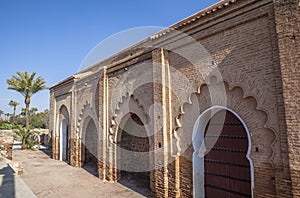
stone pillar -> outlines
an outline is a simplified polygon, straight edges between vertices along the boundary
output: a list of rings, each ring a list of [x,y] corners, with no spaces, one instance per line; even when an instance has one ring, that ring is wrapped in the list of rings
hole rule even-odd
[[[77,102],[75,89],[76,83],[73,83],[72,85],[71,98],[70,108],[69,117],[69,129],[70,127],[69,136],[69,161],[70,165],[75,167],[79,167],[78,156],[78,146],[79,134],[78,136],[79,131],[77,131],[77,119],[78,121],[77,114]]]
[[[99,155],[98,166],[99,178],[103,180],[107,180],[107,169],[108,171],[107,162],[107,142],[108,122],[108,84],[107,73],[107,69],[108,68],[104,67],[102,76],[99,88],[99,92],[101,97],[99,100],[99,106],[103,109],[99,108],[99,122],[102,129],[102,131],[100,131],[99,138]]]
[[[155,164],[158,169],[155,169],[153,178],[155,193],[157,197],[169,197],[169,192],[173,197],[174,193],[174,188],[176,197],[180,197],[179,183],[169,182],[169,173],[168,169],[169,161],[172,157],[170,154],[172,143],[172,128],[171,89],[171,81],[169,65],[169,59],[167,51],[161,48],[156,49],[152,52],[153,70],[153,92],[154,104],[153,121],[154,131],[155,153],[154,158]],[[174,160],[177,168],[178,168],[178,161]],[[179,182],[179,178],[177,178],[175,182]],[[172,177],[176,177],[174,174]]]
[[[59,146],[60,144],[59,137],[55,135],[53,138],[52,143],[52,158],[56,160],[59,160],[59,156],[60,150]]]
[[[80,156],[79,148],[80,150],[79,143],[79,139],[77,138],[71,138],[70,141],[70,165],[74,166],[75,167],[81,167],[79,160],[79,154]]]
[[[49,119],[49,133],[51,133],[52,147],[52,157],[53,159],[57,159],[56,154],[57,153],[56,146],[56,126],[55,128],[56,123],[55,121],[56,117],[55,100],[54,93],[51,89],[50,91],[50,98]]]
[[[299,135],[300,127],[300,105],[299,101],[300,95],[300,70],[299,66],[300,64],[299,53],[300,49],[299,45],[300,41],[300,4],[299,0],[274,0],[275,20],[276,29],[278,40],[279,62],[282,82],[283,102],[279,107],[280,119],[279,121],[281,133],[281,143],[284,148],[288,145],[288,150],[282,150],[284,169],[290,169],[291,184],[287,179],[282,181],[286,183],[284,187],[281,187],[280,192],[283,195],[291,197],[300,197],[300,191],[300,133]],[[292,193],[290,189],[292,186]]]
[[[115,176],[114,162],[116,161],[115,154],[116,156],[116,145],[112,143],[110,138],[108,137],[114,132],[110,131],[110,117],[109,104],[110,104],[109,100],[111,96],[109,96],[109,82],[107,70],[105,67],[103,77],[104,85],[103,94],[104,92],[103,99],[104,103],[103,104],[103,111],[104,117],[103,124],[103,128],[105,140],[106,160],[105,159],[106,167],[106,180],[109,181],[117,181]]]
[[[83,150],[84,146],[81,138],[79,138],[78,141],[78,166],[81,167],[84,165],[84,164],[83,159],[84,161],[83,156]]]
[[[175,158],[175,197],[177,198],[181,197],[180,190],[180,158],[181,157],[177,156]]]

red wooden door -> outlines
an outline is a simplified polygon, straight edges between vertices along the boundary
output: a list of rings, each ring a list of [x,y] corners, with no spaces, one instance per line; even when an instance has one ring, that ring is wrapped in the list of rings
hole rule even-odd
[[[228,111],[223,110],[223,112],[216,113],[211,119],[206,127],[205,134],[205,141],[207,148],[211,150],[206,154],[204,159],[205,163],[205,197],[212,198],[230,198],[251,197],[251,185],[250,164],[247,158],[248,144],[247,132],[240,121],[235,115]],[[221,132],[219,136],[215,133],[217,129],[221,129]],[[216,140],[215,144],[210,144],[211,140]],[[223,119],[225,114],[225,120]]]

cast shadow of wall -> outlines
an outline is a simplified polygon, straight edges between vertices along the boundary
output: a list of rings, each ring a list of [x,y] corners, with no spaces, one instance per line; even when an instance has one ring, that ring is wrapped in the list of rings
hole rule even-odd
[[[1,182],[0,189],[0,197],[7,198],[14,198],[15,196],[15,180],[14,176],[15,172],[8,164],[1,169],[0,170],[0,184]],[[4,160],[2,159],[0,158],[0,160]]]

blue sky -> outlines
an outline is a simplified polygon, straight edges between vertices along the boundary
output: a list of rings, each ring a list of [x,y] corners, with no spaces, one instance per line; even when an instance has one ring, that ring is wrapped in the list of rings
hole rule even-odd
[[[150,26],[167,27],[213,4],[219,0],[179,0],[154,0],[150,1],[132,0],[112,0],[108,1],[90,0],[83,1],[73,0],[0,0],[0,109],[8,113],[12,113],[12,108],[8,106],[8,102],[12,99],[22,104],[18,108],[18,112],[24,105],[23,97],[15,91],[11,90],[7,90],[6,80],[18,71],[22,71],[35,72],[43,77],[46,81],[47,86],[51,86],[77,72],[82,62],[88,53],[99,43],[110,36],[128,29],[146,26]],[[32,98],[31,107],[37,107],[40,111],[49,108],[49,91],[45,90],[36,94]]]

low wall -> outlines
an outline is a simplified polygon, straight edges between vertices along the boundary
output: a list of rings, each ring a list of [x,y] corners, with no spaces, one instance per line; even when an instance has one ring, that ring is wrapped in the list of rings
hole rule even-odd
[[[14,138],[12,137],[0,137],[0,155],[10,160],[12,160],[12,149]]]

